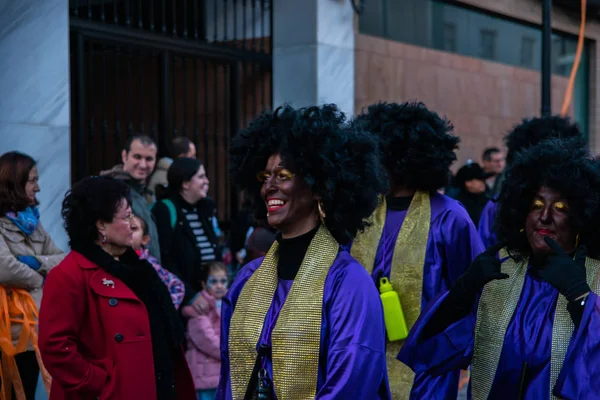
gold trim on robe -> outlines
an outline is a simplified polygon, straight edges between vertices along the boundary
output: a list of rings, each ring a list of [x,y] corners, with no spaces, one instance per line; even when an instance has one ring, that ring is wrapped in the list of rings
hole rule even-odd
[[[510,278],[503,280],[495,280],[487,284],[484,289],[478,305],[473,358],[472,360],[471,387],[473,400],[483,400],[488,398],[495,378],[507,329],[521,295],[528,263],[524,261],[518,263],[509,257],[502,265],[502,272],[508,274]],[[552,393],[563,364],[574,327],[567,309],[567,300],[563,295],[559,295],[556,307],[552,336],[551,365],[551,370],[549,386],[550,400],[558,400]],[[594,292],[598,293],[600,289],[600,281],[596,277],[600,270],[600,261],[587,257],[586,262],[587,281]]]
[[[399,295],[402,308],[409,330],[414,325],[420,314],[422,298],[423,273],[431,220],[431,208],[429,192],[417,191],[413,197],[397,238],[393,252],[390,279],[394,289]],[[376,253],[383,233],[387,211],[385,198],[382,195],[380,203],[369,221],[371,225],[358,235],[352,245],[351,252],[352,256],[360,262],[371,275],[373,271]],[[391,391],[393,399],[408,399],[414,378],[414,374],[411,369],[396,359],[404,341],[403,341],[388,342],[386,349],[386,358]]]
[[[271,334],[274,391],[278,399],[303,400],[315,398],[317,386],[324,289],[326,277],[339,251],[339,245],[326,228],[322,224],[310,244]],[[259,268],[254,272],[244,286],[237,301],[231,321],[229,335],[230,378],[233,400],[243,400],[249,383],[257,355],[256,347],[261,335],[266,315],[271,305],[278,283],[277,268],[279,243],[275,242],[265,257]]]

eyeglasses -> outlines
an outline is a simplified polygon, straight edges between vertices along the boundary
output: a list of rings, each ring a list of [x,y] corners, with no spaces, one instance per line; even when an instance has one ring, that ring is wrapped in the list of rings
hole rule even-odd
[[[286,169],[282,168],[283,169],[277,169],[271,172],[269,171],[260,171],[256,176],[257,180],[262,183],[266,183],[273,175],[275,178],[275,182],[278,184],[290,180],[294,178],[295,174],[290,171]]]

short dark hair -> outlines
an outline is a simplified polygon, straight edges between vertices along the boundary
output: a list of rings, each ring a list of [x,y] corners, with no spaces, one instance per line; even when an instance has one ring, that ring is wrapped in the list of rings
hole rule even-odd
[[[186,154],[189,152],[192,142],[186,137],[180,136],[174,138],[170,144],[169,153],[170,158],[174,159],[182,154]]]
[[[0,215],[4,215],[8,212],[18,212],[24,210],[31,205],[31,201],[27,195],[25,187],[29,178],[29,173],[36,165],[35,160],[28,155],[15,151],[3,154],[0,158]],[[37,206],[37,199],[35,203]]]
[[[208,279],[212,272],[217,271],[224,271],[228,279],[230,279],[229,272],[227,268],[223,262],[216,261],[212,261],[203,265],[201,271],[200,278],[202,282],[207,283]]]
[[[131,135],[127,140],[124,147],[124,149],[128,154],[131,150],[131,147],[133,142],[137,140],[144,146],[149,146],[153,145],[158,148],[157,144],[156,143],[150,136],[146,135]]]
[[[501,151],[499,148],[495,147],[488,147],[490,148],[486,148],[483,153],[483,160],[486,161],[491,161],[492,156],[495,154],[501,153]]]
[[[141,216],[137,214],[133,214],[134,217],[139,219],[141,223],[142,234],[145,236],[149,236],[149,232],[148,225],[145,219]]]
[[[102,176],[100,177],[88,177],[76,183],[66,195],[62,204],[62,216],[65,229],[70,239],[70,246],[90,246],[97,240],[98,234],[96,223],[98,221],[111,222],[119,208],[122,199],[126,199],[130,205],[130,188],[124,181]]]
[[[181,157],[183,158],[176,158],[167,171],[168,191],[171,194],[180,192],[182,188],[183,183],[191,180],[194,175],[198,172],[202,165],[200,160],[193,158]]]
[[[448,172],[451,165],[457,158],[455,152],[460,141],[459,137],[453,135],[453,126],[450,121],[427,108],[422,102],[409,102],[401,104],[381,102],[369,106],[366,112],[361,113],[356,119],[366,130],[378,138],[380,144],[381,162],[388,172],[392,181],[396,184],[403,185],[411,189],[433,192],[445,186],[448,180]]]

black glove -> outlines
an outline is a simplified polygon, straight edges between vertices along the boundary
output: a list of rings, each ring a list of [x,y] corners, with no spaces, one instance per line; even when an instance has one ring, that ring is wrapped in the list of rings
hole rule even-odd
[[[509,276],[501,272],[501,261],[496,256],[499,250],[503,248],[504,244],[499,243],[488,248],[484,252],[477,256],[465,273],[457,279],[456,283],[452,287],[451,292],[459,292],[465,296],[474,298],[485,285],[493,280],[507,279]]]
[[[552,252],[547,258],[545,266],[538,271],[539,276],[555,288],[571,302],[587,293],[591,291],[586,279],[585,261],[587,254],[587,247],[581,246],[577,249],[574,259],[570,257],[555,241],[548,237],[544,237],[545,242],[551,248]]]
[[[471,311],[475,303],[479,291],[488,283],[493,280],[500,279],[506,279],[510,276],[501,272],[501,262],[496,256],[499,250],[504,247],[504,244],[500,243],[488,248],[474,259],[470,266],[464,274],[458,278],[450,290],[447,297],[434,316],[424,328],[422,335],[423,340],[429,339],[443,331],[453,323],[467,316]]]

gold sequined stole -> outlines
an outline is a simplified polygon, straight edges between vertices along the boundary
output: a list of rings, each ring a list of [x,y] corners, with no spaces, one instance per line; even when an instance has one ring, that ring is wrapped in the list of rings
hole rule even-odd
[[[271,335],[274,388],[277,398],[296,400],[314,399],[317,387],[323,301],[325,281],[330,268],[338,255],[339,245],[324,226],[321,226],[309,246]],[[265,257],[259,268],[255,271],[244,286],[237,301],[230,325],[229,338],[230,373],[232,396],[234,400],[243,400],[257,356],[256,347],[263,329],[264,321],[278,285],[277,268],[279,243],[275,242]]]
[[[489,397],[496,373],[502,350],[507,329],[521,295],[527,268],[527,261],[517,262],[510,258],[502,263],[502,272],[509,275],[509,279],[492,281],[485,286],[478,306],[473,359],[472,357],[471,387],[473,400],[483,400]],[[568,302],[564,296],[559,295],[556,307],[552,335],[551,368],[549,387],[550,400],[558,400],[552,393],[563,364],[574,327],[566,307]],[[598,293],[600,289],[600,280],[596,278],[600,270],[600,261],[589,258],[586,261],[586,271],[588,283],[594,292]]]
[[[391,281],[394,288],[398,293],[408,328],[412,328],[419,316],[421,309],[423,277],[424,266],[431,221],[431,208],[429,192],[417,191],[412,200],[400,230],[393,252],[391,272]],[[352,245],[351,254],[356,259],[372,274],[374,266],[376,252],[383,233],[387,211],[385,197],[382,196],[380,204],[370,219],[371,225],[363,232],[359,234]],[[414,378],[412,370],[396,359],[404,341],[387,342],[386,354],[388,373],[392,395],[393,399],[403,400],[408,399]]]

